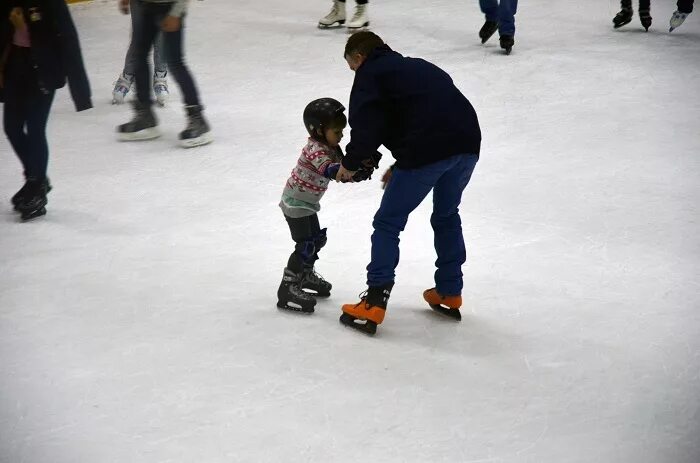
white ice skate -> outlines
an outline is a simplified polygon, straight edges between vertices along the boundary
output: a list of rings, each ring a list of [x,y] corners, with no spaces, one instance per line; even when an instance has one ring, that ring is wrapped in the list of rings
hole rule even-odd
[[[323,29],[330,28],[341,27],[345,22],[346,18],[346,14],[345,3],[340,1],[334,0],[332,8],[328,15],[323,18],[319,20],[318,27]]]
[[[688,17],[689,13],[683,13],[677,10],[673,13],[673,14],[670,20],[670,27],[669,32],[671,32],[675,29],[682,25],[686,18]]]
[[[123,104],[128,93],[132,85],[134,80],[134,76],[122,73],[119,77],[115,84],[113,91],[113,95],[112,104]]]
[[[169,96],[168,86],[166,77],[167,71],[162,72],[155,72],[154,76],[153,87],[154,92],[157,102],[159,106],[163,107],[168,100]]]
[[[356,5],[355,13],[352,18],[347,24],[347,28],[350,33],[358,31],[368,27],[370,23],[369,20],[367,10],[367,4]]]

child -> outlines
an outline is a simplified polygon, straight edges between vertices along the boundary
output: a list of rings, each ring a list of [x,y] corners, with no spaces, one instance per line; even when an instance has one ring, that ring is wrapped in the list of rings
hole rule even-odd
[[[135,79],[136,57],[136,48],[133,31],[140,28],[140,22],[144,20],[141,11],[141,7],[138,0],[130,0],[129,5],[131,14],[132,36],[126,56],[124,67],[115,84],[113,91],[113,95],[112,104],[122,104],[132,85]],[[153,45],[153,57],[154,65],[153,88],[157,103],[161,106],[164,106],[169,96],[167,80],[167,66],[164,59],[161,54],[162,48],[162,34],[159,33]]]
[[[633,14],[632,4],[632,0],[621,0],[621,11],[613,18],[614,28],[619,28],[631,22]],[[650,0],[639,0],[639,12],[640,22],[647,32],[652,23],[652,18],[650,15]]]
[[[345,24],[349,32],[353,32],[369,26],[369,20],[367,10],[368,0],[356,0],[356,7],[355,12],[350,21],[346,24],[346,0],[334,0],[332,8],[329,14],[319,20],[318,27],[323,29],[343,26]]]
[[[11,145],[23,165],[26,183],[11,199],[14,209],[20,213],[23,222],[46,214],[47,195],[51,188],[47,174],[49,150],[46,134],[46,128],[55,92],[64,86],[67,79],[76,110],[83,111],[92,107],[90,89],[82,58],[78,35],[68,9],[64,0],[11,0],[0,5],[0,101],[4,102],[3,120],[4,130]]]
[[[313,290],[319,298],[329,296],[332,285],[315,272],[314,265],[320,250],[326,243],[326,228],[320,229],[317,213],[320,209],[320,201],[328,187],[330,180],[334,180],[339,168],[342,155],[339,145],[347,121],[342,103],[330,98],[322,98],[313,101],[306,106],[303,115],[304,124],[310,136],[285,186],[279,206],[283,212],[296,246],[288,260],[278,292],[278,308],[309,313],[313,312],[316,300],[312,294],[306,293],[303,289]]]

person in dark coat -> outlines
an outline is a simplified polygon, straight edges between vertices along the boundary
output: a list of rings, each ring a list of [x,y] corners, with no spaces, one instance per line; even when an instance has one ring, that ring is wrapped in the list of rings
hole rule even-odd
[[[458,317],[463,283],[461,268],[466,259],[465,249],[458,209],[463,191],[470,179],[480,154],[481,132],[476,112],[445,71],[424,59],[405,57],[394,51],[372,32],[364,31],[350,36],[345,49],[346,61],[355,74],[349,105],[350,140],[336,180],[351,181],[355,172],[368,164],[379,146],[384,145],[396,160],[390,175],[385,173],[386,186],[381,203],[373,221],[371,260],[367,268],[367,292],[359,303],[343,305],[341,322],[371,334],[376,331],[376,325],[382,322],[399,260],[399,235],[406,225],[409,215],[433,190],[433,213],[431,219],[437,256],[434,288],[424,291],[424,298],[434,308],[454,318]]]
[[[46,127],[55,91],[68,83],[77,112],[92,108],[89,83],[84,67],[77,32],[68,9],[64,0],[4,0],[0,10],[0,101],[4,102],[3,119],[4,130],[10,143],[24,167],[25,184],[12,198],[12,204],[25,220],[46,214],[47,194],[51,188],[47,174],[49,151],[46,135]]]

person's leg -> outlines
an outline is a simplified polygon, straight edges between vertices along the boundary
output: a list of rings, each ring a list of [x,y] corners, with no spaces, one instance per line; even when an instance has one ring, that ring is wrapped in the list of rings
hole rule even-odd
[[[29,100],[30,109],[27,115],[26,122],[26,130],[28,142],[28,164],[26,168],[26,174],[28,178],[32,178],[43,181],[46,177],[49,154],[49,150],[46,135],[46,129],[49,115],[54,96],[55,91],[51,91],[47,94],[38,92]]]
[[[150,67],[148,63],[148,55],[158,34],[160,29],[157,5],[145,3],[141,0],[134,0],[134,3],[138,3],[137,11],[139,12],[140,19],[134,23],[134,28],[132,31],[132,41],[134,48],[134,53],[135,69],[134,67],[136,89],[138,101],[144,106],[150,107],[152,104],[150,79],[151,81]]]
[[[456,157],[456,162],[437,182],[433,191],[433,212],[431,218],[431,224],[434,231],[434,244],[437,254],[435,280],[437,292],[443,296],[460,295],[463,285],[461,266],[466,260],[466,254],[459,212],[459,207],[463,191],[468,183],[478,159],[478,155],[461,155]]]
[[[194,80],[184,60],[184,50],[183,45],[185,22],[185,18],[182,18],[180,30],[173,32],[162,32],[162,38],[163,52],[166,59],[168,70],[180,87],[185,106],[199,106],[200,102],[197,88]]]
[[[499,7],[498,0],[479,0],[480,8],[485,17],[487,21],[498,22],[499,18]]]
[[[124,67],[122,71],[122,75],[134,77],[136,66],[136,57],[137,55],[134,37],[135,31],[140,30],[143,19],[141,9],[141,3],[137,0],[130,0],[131,35],[129,46],[125,58]]]
[[[514,17],[517,11],[517,0],[500,0],[498,8],[499,35],[515,36],[515,22]]]
[[[397,168],[393,170],[392,177],[384,192],[380,206],[374,217],[373,223],[374,231],[371,238],[371,261],[367,268],[367,283],[369,287],[379,287],[394,282],[395,269],[399,261],[399,233],[404,230],[409,215],[424,199],[444,172],[447,164],[443,161],[416,169],[405,170]]]
[[[5,67],[4,80],[4,89],[5,101],[3,107],[3,128],[9,142],[23,166],[25,177],[29,176],[27,170],[30,159],[30,141],[25,129],[26,122],[31,108],[30,96],[37,91],[36,84],[26,77],[33,74],[28,51],[12,48]]]
[[[679,12],[688,14],[692,13],[694,0],[678,0],[677,3],[677,8]]]
[[[314,230],[318,225],[318,219],[316,213],[311,216],[297,218],[285,217],[289,227],[292,238],[295,243],[295,248],[288,259],[287,268],[300,275],[303,271],[305,266],[312,265],[316,255],[316,249],[314,241]]]

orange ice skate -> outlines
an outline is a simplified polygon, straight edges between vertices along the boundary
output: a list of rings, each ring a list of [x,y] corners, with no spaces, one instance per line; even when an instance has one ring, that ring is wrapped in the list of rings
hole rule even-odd
[[[435,288],[424,290],[423,297],[433,310],[456,320],[461,320],[461,314],[459,310],[462,304],[462,300],[461,295],[443,296],[438,293]]]

